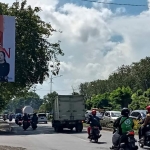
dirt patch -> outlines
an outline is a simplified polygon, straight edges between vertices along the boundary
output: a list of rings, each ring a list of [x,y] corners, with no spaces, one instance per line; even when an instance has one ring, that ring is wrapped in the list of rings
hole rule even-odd
[[[25,148],[17,147],[8,146],[4,146],[0,145],[0,150],[27,150]]]

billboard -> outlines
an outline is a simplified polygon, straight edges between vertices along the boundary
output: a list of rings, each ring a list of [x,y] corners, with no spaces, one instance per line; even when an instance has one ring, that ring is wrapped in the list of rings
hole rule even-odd
[[[14,16],[10,16],[0,15],[0,82],[15,82],[15,18]]]

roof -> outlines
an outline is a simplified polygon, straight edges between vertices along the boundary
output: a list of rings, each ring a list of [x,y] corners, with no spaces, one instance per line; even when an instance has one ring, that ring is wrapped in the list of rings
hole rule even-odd
[[[146,112],[146,110],[134,110],[131,112]]]
[[[118,113],[122,113],[119,111],[105,111],[107,112]]]

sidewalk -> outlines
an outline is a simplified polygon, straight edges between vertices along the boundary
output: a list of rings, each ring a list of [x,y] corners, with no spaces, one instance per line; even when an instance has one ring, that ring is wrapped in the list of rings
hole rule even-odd
[[[0,120],[0,132],[11,132],[12,130],[11,125],[6,121]]]

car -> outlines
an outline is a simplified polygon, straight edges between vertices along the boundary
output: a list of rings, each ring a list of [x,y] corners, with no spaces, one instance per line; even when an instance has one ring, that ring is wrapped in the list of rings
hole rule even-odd
[[[104,114],[103,118],[102,119],[107,123],[112,123],[118,118],[121,116],[121,112],[119,111],[106,111]]]
[[[147,111],[145,110],[135,110],[131,112],[130,117],[133,119],[140,119],[144,120],[146,116]]]
[[[47,125],[47,118],[45,113],[39,113],[38,116],[38,123],[43,122],[45,122]]]

